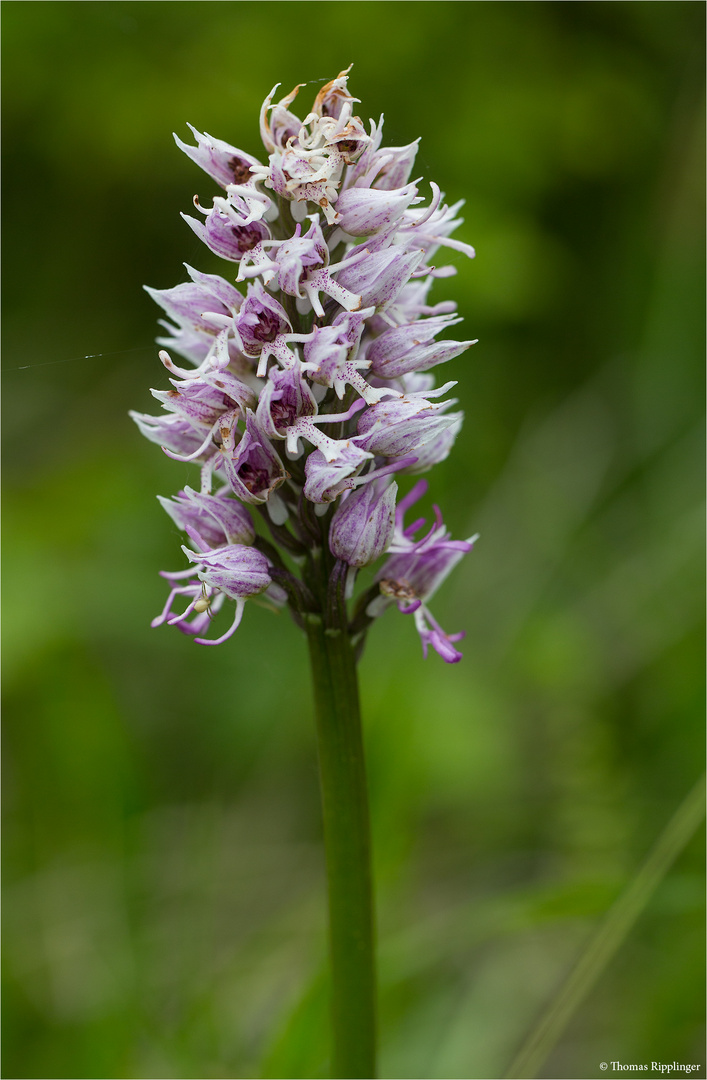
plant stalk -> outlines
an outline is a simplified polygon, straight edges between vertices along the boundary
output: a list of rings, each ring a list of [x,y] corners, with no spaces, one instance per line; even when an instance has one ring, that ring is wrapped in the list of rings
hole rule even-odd
[[[349,636],[345,629],[328,627],[320,614],[306,613],[304,618],[308,639],[314,690],[328,885],[332,1032],[332,1077],[371,1080],[376,1076],[376,1006],[374,930],[369,813],[355,659]]]

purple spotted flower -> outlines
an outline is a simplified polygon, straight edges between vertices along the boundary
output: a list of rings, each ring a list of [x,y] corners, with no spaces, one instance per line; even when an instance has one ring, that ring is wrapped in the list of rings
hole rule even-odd
[[[158,496],[158,500],[177,526],[187,532],[202,551],[228,544],[253,544],[255,537],[255,531],[250,513],[239,501],[232,497],[230,488],[223,488],[214,495],[199,493],[188,487],[171,499]]]
[[[258,157],[191,127],[193,141],[175,141],[216,187],[209,201],[194,200],[194,211],[182,216],[209,256],[223,259],[222,275],[187,267],[189,281],[148,292],[164,311],[161,359],[171,381],[152,393],[163,409],[159,416],[131,413],[143,435],[195,471],[196,483],[159,502],[188,540],[186,569],[164,574],[171,591],[154,625],[172,624],[201,644],[218,644],[236,632],[247,600],[262,593],[275,605],[287,604],[300,627],[314,617],[343,632],[359,649],[371,624],[391,605],[413,616],[426,655],[430,647],[450,664],[459,660],[460,633],[446,634],[429,611],[428,601],[474,543],[450,538],[438,510],[429,530],[421,519],[406,525],[404,516],[427,488],[423,480],[398,499],[398,490],[411,474],[426,472],[449,455],[463,418],[448,395],[454,381],[438,386],[429,370],[460,357],[474,342],[446,336],[459,322],[453,302],[429,298],[434,281],[456,271],[439,263],[439,251],[471,257],[474,249],[451,235],[461,223],[458,204],[447,205],[438,186],[411,179],[418,145],[384,147],[382,121],[365,126],[348,89],[348,71],[320,88],[307,112],[298,109],[299,87],[278,100],[277,87],[265,98],[259,120],[264,152]],[[385,556],[385,563],[362,581],[358,574]],[[235,604],[230,622],[211,628]]]
[[[240,433],[233,423],[224,434],[222,447],[223,469],[230,485],[237,498],[247,503],[254,504],[266,503],[287,476],[281,460],[264,431],[259,427],[253,413],[248,411],[244,433]]]
[[[424,603],[429,600],[464,555],[471,551],[477,535],[465,541],[452,540],[445,527],[438,507],[434,506],[435,524],[417,540],[414,536],[426,527],[425,519],[418,519],[406,527],[404,521],[406,511],[427,491],[427,480],[420,480],[404,499],[400,500],[396,511],[395,532],[388,550],[391,554],[377,575],[381,595],[369,604],[369,614],[377,614],[390,603],[395,603],[403,614],[414,613],[416,626],[421,636],[425,657],[429,644],[448,662],[456,662],[461,659],[461,653],[452,645],[464,636],[463,632],[450,635],[445,634]]]
[[[390,483],[387,476],[373,480],[344,496],[332,519],[329,537],[330,549],[337,558],[354,567],[364,567],[374,562],[389,548],[394,532],[397,485],[394,481]]]
[[[196,147],[185,143],[175,135],[175,141],[180,148],[224,189],[233,184],[240,185],[253,182],[252,167],[260,164],[257,159],[233,147],[227,143],[198,132],[192,125],[188,125],[197,141]]]

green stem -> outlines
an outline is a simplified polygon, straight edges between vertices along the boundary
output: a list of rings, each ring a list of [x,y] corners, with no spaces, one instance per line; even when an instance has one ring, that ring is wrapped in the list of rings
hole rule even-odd
[[[320,614],[304,614],[308,638],[315,700],[328,884],[332,1027],[333,1031],[332,1077],[371,1080],[376,1076],[375,964],[369,817],[355,659],[348,633],[340,628],[327,628]]]

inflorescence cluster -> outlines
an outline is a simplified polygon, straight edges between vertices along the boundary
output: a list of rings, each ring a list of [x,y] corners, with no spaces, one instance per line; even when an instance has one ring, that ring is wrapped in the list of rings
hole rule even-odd
[[[360,644],[370,623],[392,604],[413,616],[426,654],[430,645],[449,663],[462,658],[454,643],[464,634],[445,634],[425,603],[474,541],[452,541],[435,506],[436,521],[428,531],[422,518],[406,525],[404,515],[428,488],[422,479],[397,503],[396,474],[421,474],[448,456],[463,417],[444,396],[454,383],[435,388],[429,369],[459,355],[474,342],[436,338],[458,322],[453,302],[427,303],[434,278],[449,276],[455,269],[430,264],[441,245],[473,257],[473,248],[449,237],[461,221],[433,182],[430,204],[422,207],[416,181],[409,180],[418,145],[382,148],[382,119],[367,130],[356,115],[344,72],[321,89],[304,121],[289,111],[300,87],[273,105],[274,89],[261,108],[260,129],[268,164],[192,128],[197,145],[176,142],[224,191],[207,210],[194,198],[199,217],[183,217],[212,252],[237,266],[236,283],[187,267],[191,281],[166,290],[147,289],[170,319],[160,344],[183,357],[194,367],[177,367],[167,350],[159,352],[173,388],[152,392],[166,411],[158,416],[130,413],[144,435],[177,461],[198,463],[202,474],[199,491],[186,486],[175,498],[159,498],[164,508],[192,544],[183,548],[191,567],[164,575],[171,588],[164,610],[152,625],[174,624],[201,644],[219,644],[235,633],[247,598],[265,593],[275,605],[289,604],[297,623],[316,615]],[[357,571],[388,554],[373,583],[351,605]],[[212,618],[227,601],[235,601],[235,614],[227,631],[206,638]],[[252,512],[261,512],[268,536],[256,533]]]

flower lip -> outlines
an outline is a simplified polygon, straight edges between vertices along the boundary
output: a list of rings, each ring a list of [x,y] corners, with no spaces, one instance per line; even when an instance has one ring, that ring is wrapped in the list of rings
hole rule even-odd
[[[428,656],[428,645],[432,647],[446,663],[458,663],[462,658],[462,653],[454,647],[453,643],[465,638],[465,630],[450,635],[446,634],[426,608],[421,608],[415,612],[416,626],[421,638],[424,658]]]

